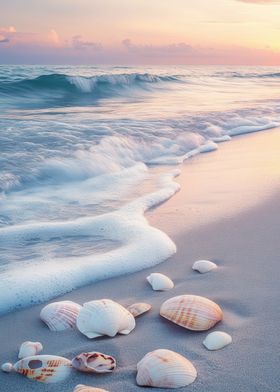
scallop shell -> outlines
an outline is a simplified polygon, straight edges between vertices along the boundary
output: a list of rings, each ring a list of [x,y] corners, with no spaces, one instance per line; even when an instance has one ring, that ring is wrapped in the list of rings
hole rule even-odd
[[[70,374],[72,368],[71,361],[65,358],[57,356],[49,355],[39,355],[35,356],[27,357],[20,360],[14,365],[14,369],[19,373],[33,380],[48,383],[53,383],[61,381],[67,378]]]
[[[201,331],[209,329],[222,319],[223,315],[221,308],[214,302],[204,297],[193,295],[183,295],[171,298],[163,303],[160,309],[161,316],[185,328],[196,331]]]
[[[7,363],[9,362],[2,364],[1,369],[2,371],[6,373],[10,373],[13,369],[13,364],[11,363]]]
[[[147,278],[148,281],[151,285],[154,291],[166,291],[171,289],[174,287],[174,283],[173,282],[170,278],[163,274],[159,273],[151,273]]]
[[[48,326],[50,330],[55,331],[61,331],[75,327],[77,317],[80,311],[81,307],[80,305],[74,302],[70,301],[62,301],[58,302],[51,303],[47,305],[41,310],[40,317]]]
[[[144,357],[137,365],[137,376],[136,380],[138,385],[143,386],[147,386],[163,388],[169,388],[173,389],[182,387],[191,384],[197,378],[197,371],[191,362],[181,355],[172,351],[164,349],[159,349],[146,354]]]
[[[76,356],[72,361],[72,366],[80,371],[86,372],[99,373],[105,373],[112,372],[116,367],[116,360],[111,356],[98,352],[90,352],[86,353],[82,353]]]
[[[102,389],[93,387],[80,384],[78,385],[74,388],[73,392],[109,392],[106,390]]]
[[[80,332],[87,336],[89,338],[94,338],[105,335],[112,337],[118,333],[123,334],[129,334],[135,327],[135,320],[132,314],[121,305],[109,299],[104,299],[102,300],[91,301],[84,304],[78,316],[76,325]]]
[[[136,317],[144,313],[149,311],[151,309],[151,305],[147,303],[136,303],[127,307],[127,310],[135,317]]]
[[[43,347],[41,343],[39,342],[35,342],[27,341],[23,343],[22,344],[20,347],[18,357],[20,359],[27,357],[36,355],[42,351],[43,349]]]
[[[232,343],[232,337],[228,334],[224,332],[219,331],[215,331],[213,332],[208,334],[204,341],[203,340],[203,345],[209,350],[218,350]]]
[[[193,263],[192,269],[197,271],[201,273],[206,273],[212,270],[217,268],[217,265],[214,263],[210,261],[206,260],[199,260]]]

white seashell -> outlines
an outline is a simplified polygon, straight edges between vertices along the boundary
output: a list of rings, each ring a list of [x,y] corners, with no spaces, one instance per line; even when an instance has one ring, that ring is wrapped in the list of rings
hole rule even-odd
[[[136,380],[138,385],[143,386],[148,386],[162,388],[179,388],[191,384],[197,378],[197,371],[191,362],[181,355],[172,351],[164,349],[159,349],[146,354],[144,357],[137,365],[137,376]]]
[[[214,263],[210,261],[206,260],[199,260],[193,263],[192,269],[197,271],[201,273],[206,273],[212,270],[217,268],[217,265]]]
[[[48,383],[53,383],[61,381],[67,378],[70,374],[72,368],[71,361],[65,358],[57,356],[49,355],[39,355],[35,356],[27,357],[20,360],[14,365],[14,369],[19,373],[33,380]]]
[[[42,351],[43,349],[43,347],[41,343],[39,342],[35,342],[27,341],[23,343],[22,344],[20,347],[18,357],[19,359],[27,357],[36,355]]]
[[[208,334],[204,341],[203,340],[203,345],[209,350],[218,350],[232,343],[232,337],[228,334],[224,332],[219,331],[215,331],[213,332]]]
[[[151,309],[151,305],[146,303],[136,303],[127,307],[127,310],[135,317],[136,317],[144,313],[149,311]]]
[[[159,273],[151,273],[147,278],[148,281],[151,285],[154,291],[166,291],[171,289],[174,287],[174,283],[173,282],[170,278],[163,274]]]
[[[105,373],[112,372],[116,367],[116,360],[111,356],[97,352],[90,352],[86,353],[82,353],[76,356],[72,361],[72,366],[80,371],[86,372],[97,373]]]
[[[102,389],[93,387],[80,384],[78,385],[74,388],[73,392],[109,392],[106,390]]]
[[[78,316],[76,324],[79,331],[89,338],[94,338],[105,335],[112,337],[118,333],[123,334],[129,334],[135,327],[135,320],[132,314],[121,305],[109,299],[105,299],[101,300],[91,301],[84,304]]]
[[[70,301],[62,301],[58,302],[51,303],[47,305],[41,310],[40,317],[48,326],[50,330],[55,331],[61,331],[75,327],[77,317],[81,308],[80,304]]]
[[[204,297],[192,295],[183,295],[171,298],[162,304],[160,310],[160,315],[169,320],[183,327],[191,330],[200,331],[207,330],[214,326],[218,322],[222,320],[223,314],[221,308],[214,302]]]
[[[13,369],[13,364],[11,363],[7,363],[9,362],[2,364],[1,369],[3,372],[10,373]]]

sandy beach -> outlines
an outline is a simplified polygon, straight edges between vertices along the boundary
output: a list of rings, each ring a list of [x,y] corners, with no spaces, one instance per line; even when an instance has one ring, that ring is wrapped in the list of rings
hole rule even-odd
[[[81,304],[92,299],[110,298],[126,306],[135,302],[149,302],[152,306],[152,311],[137,318],[135,330],[126,336],[119,335],[114,338],[105,337],[89,340],[76,330],[53,333],[40,321],[39,316],[42,304],[0,317],[0,362],[16,362],[19,344],[27,340],[43,342],[43,353],[65,356],[70,359],[84,351],[99,351],[114,356],[117,361],[117,371],[107,375],[87,375],[73,371],[69,379],[59,384],[49,385],[30,381],[19,375],[0,373],[0,390],[7,392],[49,391],[72,392],[75,385],[81,383],[107,389],[113,392],[142,390],[136,384],[136,364],[147,352],[160,348],[170,349],[187,357],[197,369],[198,375],[196,382],[181,390],[192,392],[278,392],[280,383],[279,368],[279,258],[280,160],[279,156],[280,128],[235,138],[229,143],[220,144],[218,150],[212,153],[199,155],[182,164],[182,175],[176,179],[181,185],[181,191],[168,201],[146,215],[151,224],[167,233],[177,246],[177,254],[165,262],[154,267],[130,275],[98,282],[58,298],[72,300]],[[220,305],[224,313],[224,320],[212,329],[224,331],[232,335],[233,343],[224,349],[213,352],[206,350],[202,343],[208,332],[191,332],[169,322],[159,316],[159,307],[166,299],[181,294],[194,294],[208,297]],[[145,279],[152,272],[160,272],[170,276],[176,286],[168,292],[154,292]],[[210,259],[219,266],[215,271],[203,275],[191,270],[193,262],[199,259]]]

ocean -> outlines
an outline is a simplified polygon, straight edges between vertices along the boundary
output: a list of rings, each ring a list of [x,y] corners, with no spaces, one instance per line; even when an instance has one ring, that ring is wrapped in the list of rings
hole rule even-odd
[[[270,129],[280,125],[280,69],[271,67],[171,67],[13,66],[1,65],[0,71],[0,314],[47,301],[57,296],[96,281],[140,270],[160,263],[176,252],[176,245],[165,233],[149,225],[144,215],[145,211],[155,207],[174,195],[180,188],[176,180],[182,163],[197,154],[219,149],[219,143],[228,142],[236,135]]]

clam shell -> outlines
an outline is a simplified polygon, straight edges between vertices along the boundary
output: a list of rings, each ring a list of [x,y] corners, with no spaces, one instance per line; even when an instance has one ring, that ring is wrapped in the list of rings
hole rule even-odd
[[[70,301],[59,301],[61,302],[56,302],[48,304],[42,309],[40,314],[40,318],[46,323],[50,330],[55,331],[62,331],[67,329],[74,328],[76,324],[76,320],[81,308],[80,304]]]
[[[201,273],[206,273],[212,270],[217,268],[217,265],[214,263],[210,261],[206,260],[199,260],[193,263],[192,269],[197,271]]]
[[[224,332],[219,331],[215,331],[213,332],[208,334],[204,341],[203,340],[203,345],[209,350],[218,350],[232,343],[232,337],[228,334]]]
[[[152,273],[146,278],[147,280],[151,285],[154,291],[166,291],[171,289],[174,287],[174,283],[173,282],[170,278],[163,274],[159,273]]]
[[[105,299],[101,300],[91,301],[84,304],[78,316],[76,324],[79,331],[89,338],[94,338],[105,335],[112,337],[118,333],[123,334],[129,334],[135,327],[135,320],[132,314],[121,305],[109,299]]]
[[[144,357],[137,365],[137,375],[136,380],[138,385],[143,386],[148,386],[162,388],[179,388],[191,384],[197,378],[197,371],[191,362],[181,355],[172,351],[164,349],[159,349],[146,354]]]
[[[43,349],[43,347],[41,343],[39,342],[35,342],[27,341],[23,343],[22,344],[20,347],[18,357],[20,359],[27,357],[36,355],[42,351]]]
[[[67,378],[70,374],[72,366],[70,361],[67,359],[62,357],[50,355],[37,355],[35,356],[27,357],[18,361],[14,366],[15,371],[33,380],[48,383],[53,383],[61,381]]]
[[[144,313],[149,311],[151,309],[151,305],[147,303],[136,303],[127,307],[127,310],[135,317],[136,317]]]
[[[73,392],[109,392],[106,390],[102,389],[89,386],[83,385],[84,384],[80,384],[78,385],[74,388]]]
[[[223,315],[221,308],[214,302],[204,297],[193,295],[183,295],[171,298],[162,304],[160,310],[160,315],[165,318],[185,328],[196,331],[201,331],[209,329],[222,319]]]
[[[90,352],[86,353],[82,353],[76,356],[72,361],[72,366],[78,370],[83,372],[100,373],[105,373],[112,372],[116,367],[116,360],[111,356],[98,352]]]
[[[13,369],[13,364],[11,363],[7,363],[9,362],[2,364],[1,369],[2,371],[6,373],[10,373]]]

